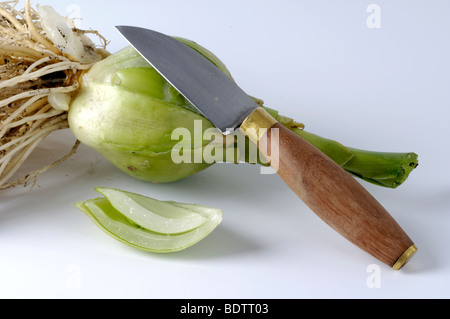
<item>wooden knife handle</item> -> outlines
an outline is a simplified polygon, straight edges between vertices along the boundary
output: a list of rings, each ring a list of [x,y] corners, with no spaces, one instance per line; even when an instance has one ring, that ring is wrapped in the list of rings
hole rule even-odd
[[[415,253],[417,249],[413,242],[386,210],[363,186],[341,167],[312,145],[277,122],[262,109],[258,109],[243,123],[241,130],[248,133],[250,128],[271,128],[265,133],[258,134],[251,133],[247,135],[256,143],[264,156],[270,160],[272,167],[276,169],[278,174],[293,191],[325,222],[343,236],[360,248],[394,269],[399,270],[406,264]]]

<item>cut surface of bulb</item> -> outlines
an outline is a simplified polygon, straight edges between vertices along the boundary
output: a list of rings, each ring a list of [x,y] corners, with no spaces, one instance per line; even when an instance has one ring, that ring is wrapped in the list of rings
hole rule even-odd
[[[96,189],[105,198],[98,198],[79,202],[74,205],[89,217],[99,228],[112,237],[127,245],[140,250],[157,253],[169,253],[184,250],[200,242],[212,233],[222,221],[223,217],[222,210],[194,204],[179,203],[171,201],[161,201],[145,196],[116,189],[100,187]]]

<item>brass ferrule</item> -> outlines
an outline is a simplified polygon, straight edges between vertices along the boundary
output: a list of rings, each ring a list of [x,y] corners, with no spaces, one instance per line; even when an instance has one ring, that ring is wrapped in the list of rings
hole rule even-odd
[[[394,264],[393,269],[398,270],[402,269],[411,259],[414,256],[418,249],[415,245],[414,245],[405,251],[405,253],[397,260],[398,261]]]
[[[247,136],[248,136],[251,141],[257,144],[267,131],[273,127],[277,122],[270,114],[260,107],[250,114],[247,118],[242,124],[240,128],[241,132]]]

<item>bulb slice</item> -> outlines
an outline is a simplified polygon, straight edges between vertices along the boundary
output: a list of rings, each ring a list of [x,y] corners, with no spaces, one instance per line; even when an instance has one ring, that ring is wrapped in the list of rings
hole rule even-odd
[[[168,201],[164,202],[148,197],[115,189],[103,188],[95,189],[106,197],[79,202],[74,205],[88,216],[102,230],[109,235],[127,245],[145,251],[159,253],[168,253],[180,251],[191,247],[209,236],[222,222],[223,214],[222,210],[199,205],[179,203]]]
[[[165,202],[144,196],[115,189],[105,188],[98,188],[95,190],[108,199],[112,206],[122,213],[126,217],[143,228],[149,229],[155,232],[166,234],[176,234],[185,232],[199,227],[206,222],[207,216],[186,208],[178,206],[170,202]]]

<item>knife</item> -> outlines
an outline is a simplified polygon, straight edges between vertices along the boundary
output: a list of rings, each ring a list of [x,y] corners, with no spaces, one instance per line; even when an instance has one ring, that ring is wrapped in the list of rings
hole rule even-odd
[[[401,270],[417,251],[416,245],[380,203],[357,181],[341,167],[312,145],[280,124],[243,91],[236,83],[198,52],[174,38],[152,30],[131,26],[117,26],[116,28],[135,49],[179,92],[223,133],[227,134],[237,129],[248,136],[250,140],[256,144],[263,155],[273,159],[271,164],[276,170],[278,174],[303,202],[325,222],[348,240],[380,261],[397,270]]]

